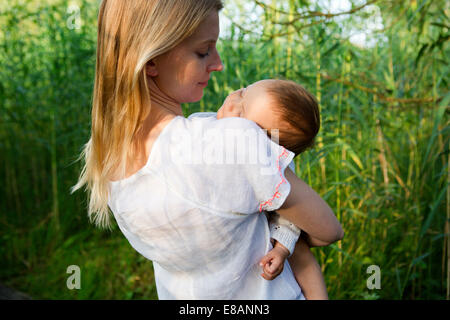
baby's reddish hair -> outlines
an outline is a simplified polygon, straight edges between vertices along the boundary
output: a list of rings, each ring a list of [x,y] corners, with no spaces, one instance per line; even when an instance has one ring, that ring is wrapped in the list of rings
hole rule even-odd
[[[275,80],[267,89],[277,106],[272,110],[280,117],[281,121],[289,125],[279,127],[279,144],[298,155],[314,145],[315,138],[320,128],[320,116],[319,107],[316,98],[304,88],[300,85],[292,81],[286,80]]]

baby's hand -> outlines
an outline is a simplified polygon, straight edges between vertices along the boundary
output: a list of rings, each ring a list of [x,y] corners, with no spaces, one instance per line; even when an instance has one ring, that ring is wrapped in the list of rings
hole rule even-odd
[[[268,280],[272,280],[276,278],[283,270],[285,260],[289,255],[289,250],[280,243],[276,241],[274,248],[271,250],[261,259],[260,264],[263,268],[263,272],[261,275],[264,279]]]

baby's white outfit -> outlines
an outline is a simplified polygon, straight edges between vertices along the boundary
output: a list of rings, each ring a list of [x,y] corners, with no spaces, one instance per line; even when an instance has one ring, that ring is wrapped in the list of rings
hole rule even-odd
[[[289,256],[291,256],[294,250],[296,242],[297,242],[302,231],[298,227],[288,220],[282,217],[276,212],[267,213],[272,215],[269,220],[269,224],[270,234],[271,238],[276,240],[285,246],[289,251]]]
[[[289,264],[286,260],[283,271],[275,280],[268,281],[261,277],[262,270],[259,264],[260,259],[272,248],[267,218],[261,211],[274,211],[281,207],[290,191],[290,185],[283,173],[294,157],[294,153],[274,143],[256,123],[243,118],[234,117],[217,120],[215,116],[205,117],[194,116],[187,119],[177,115],[164,128],[153,144],[151,153],[144,167],[131,176],[122,180],[110,182],[109,205],[120,229],[134,249],[153,262],[158,299],[305,299],[295,279]],[[255,162],[249,160],[256,143],[239,148],[257,133],[257,149],[266,153]]]

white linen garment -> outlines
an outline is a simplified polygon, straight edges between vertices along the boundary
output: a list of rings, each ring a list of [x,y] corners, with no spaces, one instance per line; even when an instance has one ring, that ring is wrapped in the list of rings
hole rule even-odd
[[[165,127],[155,141],[147,163],[137,172],[126,179],[110,182],[110,193],[108,202],[120,229],[134,249],[153,262],[157,289],[159,299],[305,299],[286,260],[283,272],[274,280],[268,282],[260,275],[262,271],[258,261],[272,248],[267,218],[261,211],[272,211],[280,208],[290,191],[290,185],[283,174],[295,154],[273,142],[257,124],[247,119],[234,117],[217,120],[215,116],[195,116],[187,119],[177,115]]]
[[[289,256],[292,255],[296,244],[300,236],[301,230],[287,219],[285,219],[275,212],[270,212],[264,211],[269,221],[270,238],[276,240],[286,247],[289,251]],[[195,117],[217,117],[217,112],[197,112],[199,113],[194,113],[189,116],[188,119]],[[289,165],[289,167],[295,174],[295,165],[292,160]]]

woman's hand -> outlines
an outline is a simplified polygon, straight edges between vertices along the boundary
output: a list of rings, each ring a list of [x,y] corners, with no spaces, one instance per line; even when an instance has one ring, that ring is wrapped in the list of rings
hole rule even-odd
[[[286,168],[285,173],[286,178],[291,186],[291,190],[283,205],[277,211],[280,215],[293,223],[306,232],[311,237],[319,240],[321,245],[327,245],[342,239],[345,234],[339,222],[336,218],[333,212],[326,202],[310,187],[293,173],[290,168]]]

